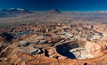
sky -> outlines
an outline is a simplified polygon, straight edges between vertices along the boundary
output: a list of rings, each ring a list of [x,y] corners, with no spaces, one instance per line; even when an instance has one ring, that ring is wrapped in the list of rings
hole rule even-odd
[[[0,10],[4,9],[15,8],[20,8],[32,11],[48,11],[54,8],[55,8],[61,11],[107,11],[107,0],[0,0]]]

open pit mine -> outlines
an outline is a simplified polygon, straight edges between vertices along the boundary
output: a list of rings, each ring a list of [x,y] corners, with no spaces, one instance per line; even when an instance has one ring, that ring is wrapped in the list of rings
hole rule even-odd
[[[0,65],[107,65],[107,28],[107,24],[93,25],[85,23],[79,23],[65,24],[61,24],[59,23],[55,24],[51,23],[53,24],[47,24],[33,25],[23,24],[10,27],[6,28],[1,28],[0,31]]]

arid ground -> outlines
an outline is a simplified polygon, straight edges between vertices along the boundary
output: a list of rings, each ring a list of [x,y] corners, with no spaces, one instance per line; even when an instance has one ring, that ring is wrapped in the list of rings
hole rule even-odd
[[[4,10],[0,11],[0,13],[5,13],[5,16],[4,14],[0,15],[0,65],[107,65],[107,23],[107,12],[105,11],[106,12],[99,11],[87,13],[81,12],[60,12],[60,11],[56,9],[53,9],[47,12],[31,12],[24,10],[18,11],[20,10],[11,10],[15,13],[14,14],[10,15],[10,10]]]

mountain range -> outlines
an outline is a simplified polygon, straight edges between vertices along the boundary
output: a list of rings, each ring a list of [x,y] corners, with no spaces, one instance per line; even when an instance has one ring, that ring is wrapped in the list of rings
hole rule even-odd
[[[24,14],[28,14],[33,13],[27,10],[21,9],[17,9],[11,8],[13,9],[7,9],[9,10],[3,9],[0,11],[0,18],[5,17],[16,17],[18,15]]]
[[[67,22],[78,21],[95,21],[100,22],[101,21],[106,22],[107,18],[107,11],[97,11],[85,13],[83,12],[62,12],[57,9],[53,9],[47,12],[33,12],[23,9],[16,9],[12,8],[7,10],[5,9],[0,10],[0,17],[1,21],[0,19],[1,22],[5,21],[1,19],[4,18],[6,18],[5,19],[8,23],[9,21],[9,19],[6,19],[8,17],[9,18],[14,17],[14,20],[15,22],[19,21],[18,22],[22,21],[26,21],[24,22],[28,21],[32,22],[33,20],[34,22],[37,21],[41,22],[48,21],[65,22],[69,21]],[[15,17],[19,17],[20,18],[16,18],[15,20]],[[12,19],[13,21],[13,18]]]

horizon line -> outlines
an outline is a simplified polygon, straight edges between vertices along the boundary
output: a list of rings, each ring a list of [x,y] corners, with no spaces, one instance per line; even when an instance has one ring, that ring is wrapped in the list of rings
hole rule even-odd
[[[62,12],[89,12],[102,11],[107,11],[107,10],[86,10],[88,11],[84,10],[64,10],[56,9]],[[26,10],[36,12],[47,12],[53,9],[47,10],[34,10],[24,9]],[[4,10],[2,9],[0,9],[0,10]],[[16,7],[15,9],[17,9]],[[23,9],[22,7],[21,9]],[[6,10],[8,10],[7,8]]]

